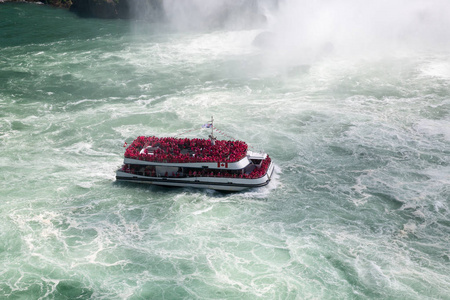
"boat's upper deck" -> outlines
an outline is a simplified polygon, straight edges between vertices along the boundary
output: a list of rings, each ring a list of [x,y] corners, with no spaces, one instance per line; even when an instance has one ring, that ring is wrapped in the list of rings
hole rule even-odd
[[[179,163],[212,162],[220,162],[231,163],[236,162],[242,159],[246,156],[248,147],[246,143],[242,141],[234,141],[218,140],[212,145],[211,140],[202,139],[174,138],[168,137],[160,138],[153,136],[148,137],[140,136],[134,140],[132,144],[125,151],[125,158],[135,159],[156,162]]]

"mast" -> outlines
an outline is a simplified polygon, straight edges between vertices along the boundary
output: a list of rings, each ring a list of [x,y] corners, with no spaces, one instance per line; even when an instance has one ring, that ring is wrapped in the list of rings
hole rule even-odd
[[[216,137],[215,139],[213,132],[214,128],[213,124],[214,120],[212,115],[211,117],[211,122],[210,120],[211,124],[210,122],[211,128],[211,134],[209,136],[211,140],[211,143],[214,147],[215,143]]]

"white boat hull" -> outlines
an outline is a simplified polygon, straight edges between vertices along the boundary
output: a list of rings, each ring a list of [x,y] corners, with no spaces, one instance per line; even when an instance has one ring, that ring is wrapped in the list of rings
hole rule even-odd
[[[270,182],[274,167],[272,162],[267,170],[267,172],[263,177],[252,179],[240,178],[218,177],[156,177],[146,176],[128,173],[121,170],[116,171],[116,180],[121,181],[151,184],[160,186],[181,187],[187,187],[209,189],[224,191],[240,191],[251,188],[261,187],[266,185]]]

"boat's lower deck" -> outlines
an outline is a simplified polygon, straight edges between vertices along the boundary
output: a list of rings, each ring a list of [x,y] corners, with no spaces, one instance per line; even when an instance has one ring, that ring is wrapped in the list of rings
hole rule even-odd
[[[263,177],[249,179],[247,178],[225,177],[195,176],[181,176],[177,177],[169,176],[152,176],[152,174],[146,175],[134,174],[125,172],[120,168],[116,173],[116,179],[119,181],[123,181],[152,184],[163,186],[185,187],[204,188],[225,191],[240,191],[245,189],[266,186],[270,181],[274,168],[271,162],[266,172]]]

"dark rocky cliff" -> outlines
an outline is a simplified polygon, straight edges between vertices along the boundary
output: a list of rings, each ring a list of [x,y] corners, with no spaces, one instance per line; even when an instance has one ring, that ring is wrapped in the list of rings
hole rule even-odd
[[[160,16],[164,12],[163,7],[163,0],[136,0],[138,1],[130,0],[74,0],[70,10],[83,17],[108,18],[116,18],[127,19],[136,17],[136,11],[142,9],[154,11],[156,15]]]
[[[130,8],[129,4],[127,0],[73,0],[72,7],[71,5],[70,10],[74,12],[83,17],[109,18],[130,18]]]
[[[65,8],[70,8],[72,4],[72,1],[70,0],[4,0],[0,0],[0,3],[7,2],[25,2],[38,3],[47,4],[53,6]]]
[[[126,19],[130,18],[143,19],[155,22],[162,21],[167,21],[177,27],[194,29],[199,28],[213,28],[233,25],[238,27],[249,27],[260,24],[265,22],[264,7],[276,8],[279,0],[222,0],[218,1],[204,0],[114,0],[0,0],[0,3],[5,2],[36,2],[66,8],[82,17],[113,19],[117,18]]]

